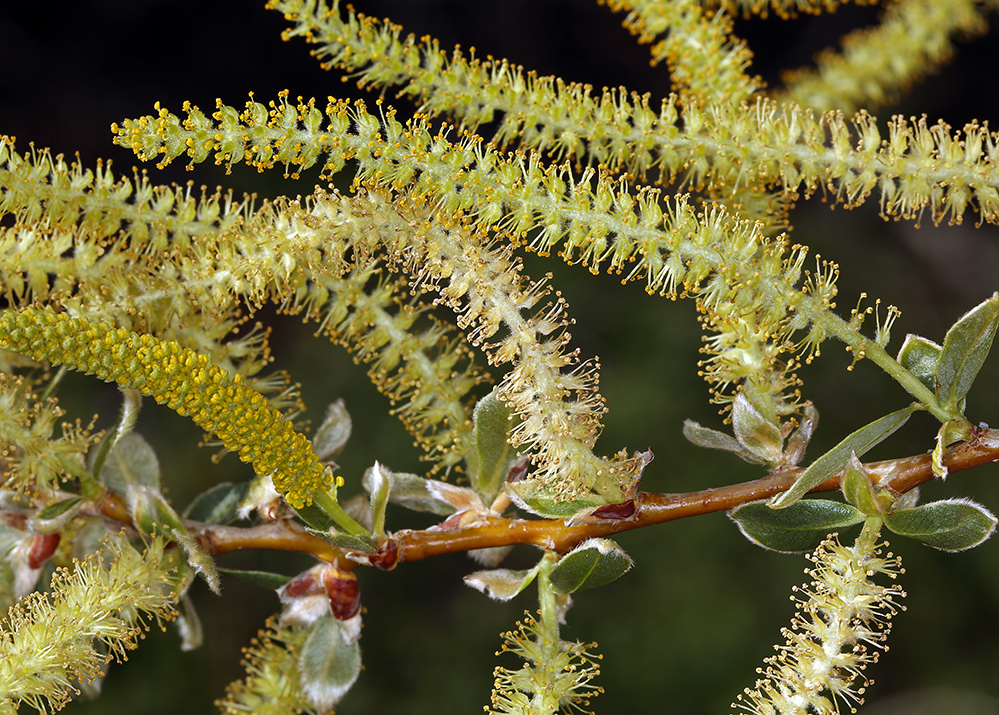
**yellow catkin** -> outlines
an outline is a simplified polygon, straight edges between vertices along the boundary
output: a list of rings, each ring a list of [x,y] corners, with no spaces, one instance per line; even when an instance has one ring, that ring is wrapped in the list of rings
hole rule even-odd
[[[240,375],[233,376],[206,356],[173,342],[58,313],[29,309],[21,311],[9,310],[0,315],[0,346],[39,360],[47,360],[138,391],[192,419],[202,428],[217,434],[225,447],[236,453],[260,475],[272,475],[274,486],[295,508],[311,503],[313,495],[332,486],[332,473],[322,465],[305,435],[295,431],[291,423],[258,392],[247,386]]]

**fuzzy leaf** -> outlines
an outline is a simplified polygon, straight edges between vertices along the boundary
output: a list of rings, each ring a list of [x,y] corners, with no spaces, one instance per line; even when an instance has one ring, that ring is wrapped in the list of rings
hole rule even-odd
[[[384,527],[387,504],[390,496],[391,480],[384,472],[384,468],[376,461],[373,467],[369,469],[365,475],[365,488],[369,491],[373,526],[373,533],[380,535],[384,533]]]
[[[804,408],[804,414],[797,429],[788,438],[784,453],[785,463],[790,466],[797,466],[804,457],[808,445],[817,426],[819,416],[818,411],[812,404],[808,403]]]
[[[209,552],[202,547],[200,543],[190,536],[183,529],[171,528],[172,537],[184,550],[188,564],[196,573],[202,577],[212,591],[217,595],[221,595],[221,584],[215,563]]]
[[[173,529],[186,535],[186,529],[183,525],[179,516],[170,505],[162,493],[157,489],[145,485],[133,484],[127,487],[121,496],[136,527],[146,534],[163,533],[170,533]]]
[[[701,426],[699,423],[689,419],[684,421],[683,434],[686,439],[697,446],[710,449],[717,449],[731,452],[748,462],[754,464],[762,464],[763,460],[747,449],[734,438],[722,432]]]
[[[944,407],[957,408],[959,403],[968,393],[991,348],[999,319],[999,292],[977,306],[962,317],[947,332],[936,369],[936,394]]]
[[[320,460],[325,462],[336,458],[340,453],[351,435],[352,427],[352,421],[341,398],[329,405],[323,422],[317,430],[312,440],[313,449]]]
[[[188,593],[184,593],[179,602],[179,613],[176,621],[176,625],[181,636],[181,650],[186,652],[197,649],[202,645],[204,635],[201,620]]]
[[[739,443],[759,458],[762,462],[773,465],[781,464],[783,454],[783,440],[778,426],[764,417],[741,391],[733,402],[731,415],[734,433]]]
[[[867,515],[875,515],[881,512],[875,493],[872,481],[864,466],[855,454],[851,454],[850,458],[844,471],[841,483],[841,488],[846,499],[851,504]]]
[[[378,548],[374,541],[369,537],[365,535],[356,535],[348,534],[332,530],[317,530],[312,528],[306,527],[308,532],[325,540],[337,547],[360,552],[371,553],[377,552]]]
[[[309,703],[317,710],[324,713],[331,711],[349,690],[356,680],[361,670],[360,650],[357,641],[348,638],[342,623],[330,614],[319,619],[312,628],[302,649],[299,662],[302,692]]]
[[[37,515],[31,519],[31,529],[40,534],[53,534],[61,530],[79,511],[85,501],[82,497],[72,497],[52,504],[39,511]]]
[[[123,498],[128,487],[132,485],[144,486],[158,491],[160,487],[160,468],[155,451],[139,433],[131,432],[122,437],[109,452],[101,469],[96,475],[105,485]]]
[[[970,440],[972,433],[972,425],[964,418],[945,421],[938,430],[931,458],[932,469],[935,476],[945,480],[949,471],[943,462],[946,447],[956,442]]]
[[[799,500],[787,508],[776,510],[771,508],[765,500],[747,503],[732,510],[728,514],[737,524],[741,532],[752,542],[765,548],[784,553],[798,553],[812,550],[831,532],[865,522],[865,514],[850,504],[825,500]]]
[[[499,491],[507,475],[510,464],[516,457],[516,451],[508,444],[507,436],[512,424],[510,418],[513,411],[498,398],[495,389],[477,403],[474,412],[474,423],[475,445],[477,456],[477,468],[471,476],[471,486],[486,504],[493,499]]]
[[[884,440],[902,426],[918,406],[913,405],[880,418],[852,433],[832,449],[815,460],[800,476],[789,490],[771,500],[770,507],[777,509],[782,509],[796,502],[811,490],[842,470],[853,452],[859,457]]]
[[[894,533],[913,538],[935,548],[945,551],[961,551],[977,546],[991,536],[997,523],[996,517],[981,505],[966,499],[952,499],[930,503],[911,509],[898,510],[885,516],[885,526]]]
[[[525,570],[494,569],[475,572],[464,577],[465,584],[487,594],[490,598],[500,601],[509,601],[524,590],[535,578],[538,572],[538,568],[536,565],[533,569]]]
[[[211,524],[229,525],[233,523],[239,519],[239,505],[246,494],[249,486],[246,482],[237,484],[227,483],[219,484],[199,494],[189,505],[184,512],[184,518]]]
[[[592,589],[609,583],[619,578],[630,569],[633,563],[630,557],[621,547],[611,540],[602,538],[593,538],[582,543],[561,559],[553,568],[550,575],[550,581],[556,591],[565,594]]]
[[[454,513],[458,508],[452,503],[456,498],[451,494],[456,490],[467,492],[469,497],[476,496],[471,490],[444,482],[429,479],[410,473],[394,472],[381,465],[381,473],[387,477],[390,483],[389,502],[402,506],[411,510],[431,513],[444,516]],[[371,494],[373,487],[366,472],[361,485]]]
[[[237,578],[267,589],[276,590],[283,586],[290,581],[292,577],[282,574],[253,570],[241,570],[235,569],[217,568],[217,572]]]
[[[936,372],[942,348],[937,344],[923,337],[908,333],[896,359],[901,365],[916,377],[930,390],[936,391]]]
[[[96,478],[100,478],[101,473],[108,455],[121,439],[132,432],[137,421],[138,415],[141,408],[142,394],[135,389],[121,388],[123,401],[117,422],[103,440],[93,460],[91,467],[91,472]]]
[[[588,509],[606,504],[606,500],[591,494],[569,501],[557,501],[555,496],[544,486],[538,482],[532,481],[523,481],[514,483],[509,483],[505,486],[514,504],[530,513],[547,518],[570,518],[581,510]]]

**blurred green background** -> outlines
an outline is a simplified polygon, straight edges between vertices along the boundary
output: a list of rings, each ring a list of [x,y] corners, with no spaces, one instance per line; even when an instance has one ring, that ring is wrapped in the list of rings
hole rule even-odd
[[[0,3],[0,131],[70,155],[78,151],[87,165],[109,157],[122,172],[136,159],[110,143],[110,123],[150,112],[156,100],[176,112],[185,99],[209,108],[216,97],[238,106],[251,90],[266,101],[287,87],[293,96],[355,95],[354,86],[320,70],[301,41],[280,42],[283,19],[256,0],[97,0],[36,5]],[[578,597],[564,636],[601,644],[604,694],[593,703],[597,713],[725,713],[772,649],[793,611],[789,589],[803,581],[804,559],[767,553],[748,543],[722,514],[625,534],[619,539],[637,567],[616,583]],[[573,344],[602,363],[601,389],[610,409],[598,452],[652,448],[656,455],[642,486],[647,491],[684,491],[754,479],[760,470],[731,457],[695,449],[679,433],[685,417],[718,428],[721,420],[696,372],[700,336],[692,303],[650,298],[637,286],[528,255],[527,272],[536,278],[551,270],[575,320]],[[476,713],[488,702],[494,665],[515,663],[494,657],[501,636],[534,603],[528,594],[501,605],[462,585],[461,577],[479,567],[462,555],[403,565],[390,574],[362,568],[365,672],[337,712]],[[890,651],[871,671],[868,714],[999,713],[999,545],[994,541],[966,554],[946,555],[900,540],[890,547],[904,558],[907,611],[896,616]],[[903,309],[891,348],[910,331],[939,341],[951,322],[999,288],[999,239],[995,226],[932,227],[878,219],[875,206],[832,211],[819,199],[802,202],[792,215],[794,239],[842,265],[840,306],[848,310],[863,290]],[[586,0],[463,3],[400,0],[356,3],[363,12],[390,17],[418,35],[431,32],[447,47],[456,43],[571,80],[648,91],[658,100],[670,91],[666,69],[648,67],[647,48],[637,46],[612,13]],[[191,590],[205,626],[205,646],[182,654],[176,633],[153,631],[124,666],[113,665],[99,701],[68,706],[74,713],[208,713],[228,682],[241,676],[240,651],[278,606],[275,594],[228,579],[220,599],[198,584]],[[312,334],[313,326],[265,311],[259,317],[273,325],[275,364],[299,382],[315,423],[329,402],[342,396],[354,420],[354,435],[341,460],[349,491],[376,458],[397,471],[422,469],[411,440],[347,352]],[[859,425],[906,404],[906,394],[866,362],[848,374],[849,356],[829,342],[819,363],[801,370],[805,395],[816,403],[822,418],[810,455],[818,455]],[[962,48],[957,62],[916,87],[901,105],[881,113],[925,114],[957,125],[998,116],[995,92],[981,92],[979,67],[999,68],[999,46],[994,35]],[[249,469],[230,456],[215,466],[208,450],[195,449],[201,430],[165,409],[148,404],[138,427],[158,451],[171,498],[181,507],[212,483],[247,479]],[[796,67],[848,30],[872,22],[877,10],[845,7],[830,17],[740,22],[736,26],[756,54],[754,70],[776,84],[780,69]],[[315,173],[294,183],[239,167],[229,176],[211,165],[186,174],[178,165],[154,179],[231,187],[263,197],[311,193]],[[925,498],[969,496],[999,511],[999,470],[992,464],[924,488]],[[72,417],[99,413],[104,427],[117,411],[116,391],[74,374],[61,392]],[[935,427],[928,417],[918,415],[871,458],[899,457],[929,450]],[[991,358],[967,405],[971,420],[999,423],[996,406],[999,358]],[[221,565],[294,572],[310,565],[300,555],[247,553],[224,556]],[[421,527],[430,523],[422,516],[391,510],[389,528]],[[538,553],[524,546],[505,565],[526,566]]]

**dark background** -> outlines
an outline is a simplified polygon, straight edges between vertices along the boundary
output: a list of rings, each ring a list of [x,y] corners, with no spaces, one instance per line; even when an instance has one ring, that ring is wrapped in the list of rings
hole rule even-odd
[[[308,97],[357,95],[354,85],[320,69],[301,40],[279,41],[285,21],[258,0],[103,0],[32,4],[0,1],[0,132],[70,156],[77,152],[88,167],[103,157],[124,173],[136,163],[132,154],[112,145],[109,124],[151,112],[154,101],[176,112],[185,99],[209,108],[216,97],[238,107],[250,90],[265,101],[283,89]],[[604,694],[593,705],[600,713],[722,713],[755,673],[791,616],[790,589],[803,579],[804,559],[765,553],[744,540],[723,515],[713,515],[623,535],[620,540],[638,567],[617,583],[577,598],[564,636],[601,643]],[[700,337],[691,303],[648,298],[640,287],[528,257],[528,272],[535,277],[552,270],[575,318],[574,344],[603,363],[601,387],[610,408],[599,452],[652,447],[657,455],[642,486],[649,491],[684,491],[756,478],[759,469],[688,445],[679,434],[684,417],[718,428],[720,419],[696,373]],[[529,595],[498,605],[462,585],[461,576],[478,568],[462,555],[403,565],[391,574],[363,570],[365,672],[337,712],[476,713],[488,700],[500,637],[533,603]],[[905,559],[908,610],[896,617],[890,652],[868,673],[879,682],[869,689],[870,713],[946,713],[961,715],[999,712],[998,547],[994,541],[965,554],[945,555],[899,540],[891,547]],[[862,290],[903,308],[891,349],[910,331],[940,341],[948,325],[999,287],[995,226],[938,227],[880,220],[873,205],[849,212],[812,200],[792,213],[793,239],[842,264],[841,307],[851,307]],[[390,17],[418,35],[433,34],[445,48],[457,43],[569,80],[632,88],[662,99],[669,91],[669,77],[620,26],[620,17],[587,1],[452,2],[401,0],[355,3],[368,14]],[[153,632],[124,666],[113,666],[97,703],[71,705],[66,712],[203,713],[240,672],[240,650],[278,605],[274,594],[229,580],[220,600],[197,583],[192,593],[205,622],[206,646],[193,653],[179,653],[176,634]],[[265,316],[274,326],[275,367],[289,369],[318,421],[327,402],[343,396],[354,418],[354,436],[341,462],[350,486],[376,458],[397,470],[421,470],[416,449],[351,357],[293,319]],[[802,371],[805,392],[823,414],[813,457],[868,420],[907,404],[905,393],[868,363],[847,374],[848,357],[837,344],[827,344],[821,362]],[[957,61],[913,88],[903,104],[880,112],[941,118],[956,126],[999,116],[990,76],[999,68],[999,45],[994,34],[961,47]],[[754,70],[776,85],[780,70],[800,66],[843,33],[874,21],[877,9],[846,7],[826,18],[738,21],[737,29],[756,54]],[[217,481],[247,479],[249,468],[230,457],[214,466],[208,450],[188,450],[202,435],[190,422],[150,404],[138,428],[155,445],[177,506]],[[238,166],[231,176],[207,164],[188,174],[179,162],[153,179],[219,186],[264,197],[312,193],[315,173],[293,183]],[[999,510],[998,470],[990,465],[925,488],[926,497],[969,496]],[[117,409],[115,392],[76,375],[62,392],[73,417],[100,413],[105,427]],[[901,456],[929,449],[935,425],[918,415],[873,458]],[[999,368],[992,358],[969,400],[969,418],[998,423],[995,399]],[[222,565],[296,572],[309,561],[284,554],[243,554],[223,557]],[[422,527],[419,517],[392,511],[389,528]],[[514,552],[508,566],[525,566],[536,554],[527,548]],[[413,108],[393,100],[404,116]]]

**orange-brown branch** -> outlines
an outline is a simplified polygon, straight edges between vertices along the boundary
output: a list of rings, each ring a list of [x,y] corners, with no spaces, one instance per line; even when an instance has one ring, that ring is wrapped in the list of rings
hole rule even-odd
[[[569,526],[562,520],[533,520],[485,517],[470,525],[447,530],[438,527],[420,531],[402,530],[392,536],[398,547],[398,561],[415,561],[437,555],[505,545],[531,544],[564,553],[585,540],[683,518],[728,510],[747,502],[769,498],[790,488],[803,469],[780,469],[756,481],[679,494],[640,493],[636,499],[634,513],[627,517]],[[290,522],[276,523],[246,528],[191,524],[192,528],[214,554],[248,548],[280,549],[308,552],[341,568],[352,568],[355,564],[345,559],[345,553]],[[931,457],[929,453],[909,457],[865,464],[876,482],[900,495],[933,478]],[[999,460],[999,429],[976,429],[972,439],[947,450],[943,461],[952,473]],[[839,488],[838,474],[815,488],[813,492],[833,491]]]

